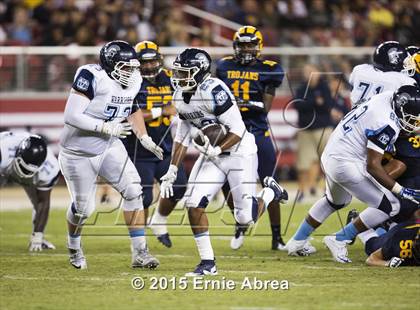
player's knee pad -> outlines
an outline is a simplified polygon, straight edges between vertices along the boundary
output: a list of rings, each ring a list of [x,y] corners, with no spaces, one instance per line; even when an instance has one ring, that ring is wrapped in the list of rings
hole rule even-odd
[[[256,222],[258,218],[258,202],[256,198],[251,196],[243,199],[244,200],[240,203],[235,203],[234,216],[236,221],[241,225],[250,225]]]
[[[143,209],[143,205],[142,188],[140,184],[138,183],[133,183],[129,185],[128,185],[125,190],[121,193],[122,196],[124,201],[123,202],[122,207],[124,211],[132,211],[140,209],[140,210]]]
[[[186,207],[189,208],[201,208],[205,209],[208,205],[209,204],[209,200],[207,197],[207,196],[196,197],[192,196],[193,197],[189,197],[186,202]]]
[[[92,201],[88,202],[83,210],[81,207],[82,212],[78,212],[74,203],[73,202],[67,210],[67,212],[66,217],[68,222],[74,225],[83,225],[86,221],[92,214],[93,213],[95,208],[93,199]],[[81,217],[80,214],[84,214]]]
[[[363,223],[367,228],[371,228],[375,227],[380,224],[389,219],[390,217],[388,214],[376,208],[368,207],[359,214],[359,217]]]
[[[311,217],[317,221],[317,222],[322,223],[333,213],[338,210],[344,207],[346,205],[337,205],[330,202],[326,196],[325,196],[319,200],[310,208],[309,212],[308,212]]]
[[[325,198],[330,206],[335,210],[337,211],[343,208],[349,204],[350,202],[349,200],[347,203],[347,201],[341,204],[336,204],[331,201],[325,196]]]

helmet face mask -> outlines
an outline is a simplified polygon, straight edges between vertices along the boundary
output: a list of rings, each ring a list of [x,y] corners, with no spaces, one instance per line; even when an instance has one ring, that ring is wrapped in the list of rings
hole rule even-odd
[[[420,91],[416,86],[406,85],[399,88],[394,94],[392,100],[392,105],[395,112],[398,118],[398,122],[402,130],[409,134],[414,133],[420,132]]]
[[[22,178],[30,178],[34,176],[37,171],[38,171],[39,167],[35,165],[25,163],[25,161],[20,157],[18,157],[14,159],[13,165],[13,169],[17,176],[21,177]]]
[[[134,48],[126,42],[116,40],[118,41],[112,41],[108,43],[103,46],[100,52],[100,64],[110,77],[125,87],[129,87],[136,82],[138,78],[137,73],[140,64],[136,57],[136,54]]]
[[[186,91],[192,90],[195,88],[204,80],[210,75],[211,59],[208,53],[203,50],[196,48],[188,48],[178,55],[172,66],[172,71],[171,82],[174,88],[179,90]]]
[[[157,75],[161,72],[163,68],[163,62],[157,59],[152,59],[150,60],[145,60],[140,62],[140,72],[142,77],[148,79],[155,79]]]
[[[195,77],[200,70],[198,67],[184,68],[175,64],[172,68],[172,74],[171,81],[175,89],[179,89],[183,91],[191,90],[195,87],[197,86],[197,81],[196,83]]]
[[[137,78],[136,77],[136,72],[140,66],[140,64],[137,59],[132,59],[128,62],[120,61],[116,63],[114,69],[111,73],[111,77],[112,77],[118,82],[122,85],[128,87],[136,82]]]
[[[259,57],[262,50],[263,45],[263,41],[261,33],[253,26],[243,26],[234,34],[233,43],[234,55],[236,60],[240,63],[244,65],[251,63]]]
[[[135,45],[135,50],[137,54],[137,58],[140,63],[140,73],[142,77],[153,81],[156,77],[163,69],[163,58],[159,50],[159,46],[155,43],[151,41],[141,41]]]
[[[12,169],[16,175],[22,178],[30,178],[34,176],[38,171],[41,166],[45,160],[47,155],[47,147],[45,141],[40,137],[36,135],[31,135],[20,143],[19,147],[17,148],[15,158],[12,164]]]
[[[403,69],[400,71],[410,77],[414,75],[416,71],[416,64],[414,58],[415,57],[410,55],[406,57],[403,62]]]

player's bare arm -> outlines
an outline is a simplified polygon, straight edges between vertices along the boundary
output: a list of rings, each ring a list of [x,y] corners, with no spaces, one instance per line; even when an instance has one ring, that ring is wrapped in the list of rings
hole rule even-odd
[[[367,171],[382,185],[391,191],[396,182],[387,172],[382,164],[383,154],[372,149],[368,148],[367,151]]]
[[[391,159],[388,163],[384,165],[384,168],[388,175],[395,180],[399,178],[405,172],[407,168],[406,163],[405,165],[402,161],[395,159]]]

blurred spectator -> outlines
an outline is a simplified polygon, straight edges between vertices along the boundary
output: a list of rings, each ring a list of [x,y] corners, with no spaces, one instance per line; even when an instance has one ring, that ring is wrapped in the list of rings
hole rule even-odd
[[[14,12],[13,22],[9,28],[9,35],[11,40],[15,42],[15,44],[19,44],[28,45],[32,42],[32,31],[30,23],[29,14],[28,10],[23,7],[17,7]]]
[[[332,123],[335,127],[341,120],[350,110],[350,104],[346,98],[348,98],[348,90],[346,94],[346,82],[344,76],[341,74],[335,75],[330,77],[329,81],[329,85],[331,94],[333,101],[333,106],[330,113]]]
[[[334,105],[329,87],[327,82],[320,71],[316,66],[309,64],[305,64],[303,71],[303,82],[297,90],[294,102],[294,106],[298,113],[298,125],[300,129],[297,136],[298,150],[297,166],[300,197],[298,198],[301,202],[306,195],[316,195],[316,190],[318,181],[321,174],[319,163],[319,159],[330,135],[332,131],[332,125],[330,113]]]

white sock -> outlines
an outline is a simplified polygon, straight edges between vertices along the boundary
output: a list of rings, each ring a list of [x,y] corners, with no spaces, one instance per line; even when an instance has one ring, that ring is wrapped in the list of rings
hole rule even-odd
[[[210,238],[208,230],[207,232],[201,233],[194,236],[194,237],[198,250],[201,260],[214,260],[214,254],[211,243]]]
[[[72,235],[68,234],[68,241],[67,245],[69,249],[77,250],[81,248],[81,235]]]
[[[168,220],[168,216],[164,216],[160,214],[158,210],[156,210],[153,215],[150,224],[150,226],[154,234],[158,236],[168,233],[167,227],[166,225]]]
[[[145,249],[147,245],[146,242],[146,237],[144,236],[138,236],[136,237],[130,237],[131,245],[132,245],[132,249],[138,249],[136,250]]]
[[[257,195],[257,197],[262,199],[264,201],[264,205],[266,209],[267,208],[269,204],[274,198],[275,195],[273,190],[271,188],[265,187],[267,188],[263,188]]]
[[[378,234],[373,229],[369,229],[363,232],[358,234],[358,238],[360,239],[363,244],[367,244],[365,243],[370,239],[374,237],[378,237]]]

